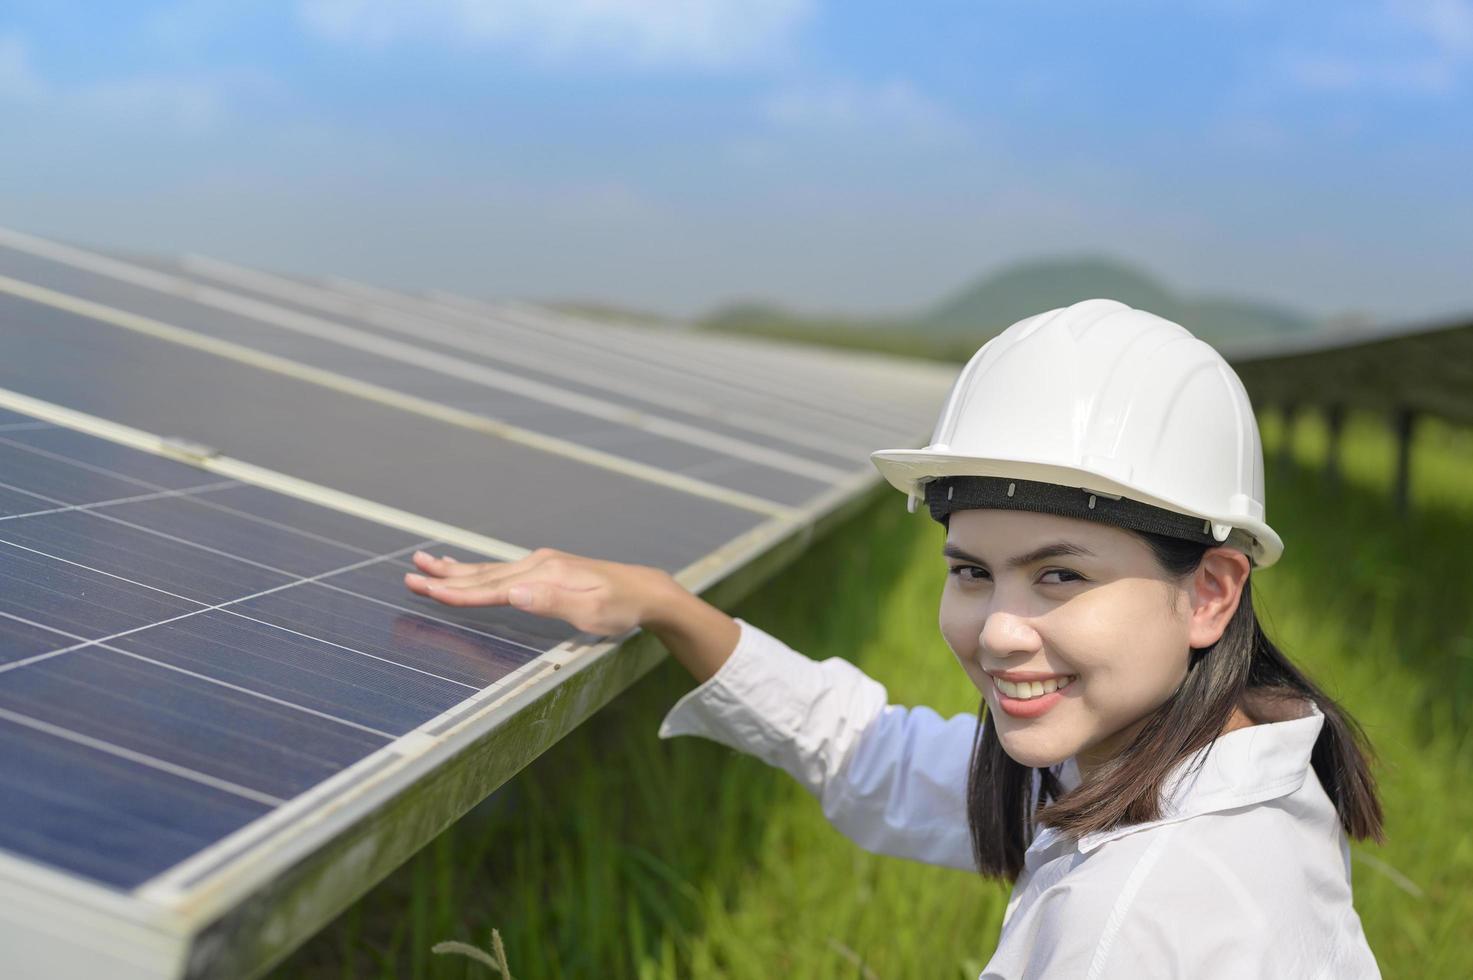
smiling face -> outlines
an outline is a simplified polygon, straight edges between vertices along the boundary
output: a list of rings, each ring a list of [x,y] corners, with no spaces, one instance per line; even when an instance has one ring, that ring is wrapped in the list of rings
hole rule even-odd
[[[1045,768],[1076,755],[1083,774],[1127,745],[1148,714],[1167,700],[1186,676],[1192,642],[1205,638],[1193,626],[1193,593],[1185,582],[1179,589],[1162,570],[1148,544],[1124,529],[1087,520],[1026,511],[968,508],[950,513],[946,548],[948,573],[940,605],[940,630],[970,678],[984,694],[995,731],[1008,756],[1023,765]],[[1003,672],[1074,676],[1063,689],[1036,702],[1006,701],[991,675]],[[1070,553],[1059,554],[1053,545],[1063,545]]]

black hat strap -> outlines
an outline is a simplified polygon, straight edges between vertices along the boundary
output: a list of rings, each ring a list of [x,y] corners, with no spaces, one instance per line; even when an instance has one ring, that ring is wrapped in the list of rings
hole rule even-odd
[[[1124,497],[1118,499],[1085,489],[1007,477],[963,475],[936,478],[924,484],[925,501],[933,519],[939,522],[953,510],[987,508],[1035,511],[1102,522],[1136,530],[1156,533],[1210,545],[1222,545],[1212,534],[1209,521],[1150,505]]]

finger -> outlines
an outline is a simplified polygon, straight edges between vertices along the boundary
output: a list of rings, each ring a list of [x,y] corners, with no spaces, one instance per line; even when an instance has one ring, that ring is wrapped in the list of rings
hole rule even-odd
[[[419,595],[430,596],[432,586],[437,580],[415,573],[404,573],[404,583],[409,590]]]
[[[405,584],[413,591],[447,605],[460,607],[475,606],[505,605],[509,603],[508,585],[502,582],[485,585],[454,579],[434,579],[406,573]]]
[[[562,581],[528,580],[529,572],[501,577],[487,583],[464,579],[423,579],[411,586],[425,595],[447,605],[463,607],[472,606],[508,605],[543,616],[566,617],[583,615],[586,598],[591,594],[591,590],[567,587]]]
[[[405,573],[405,584],[413,591],[452,605],[489,605],[509,603],[507,591],[511,585],[524,580],[533,570],[510,571],[512,563],[497,563],[497,571],[440,577]]]
[[[412,557],[412,563],[422,572],[437,577],[456,577],[475,574],[492,567],[498,567],[507,563],[495,562],[478,563],[474,562],[461,562],[448,556],[436,557],[422,551],[416,551]]]
[[[539,548],[515,560],[507,561],[461,562],[447,555],[436,557],[422,551],[416,551],[411,560],[421,571],[440,578],[450,578],[510,571],[525,571],[562,556],[553,549]]]

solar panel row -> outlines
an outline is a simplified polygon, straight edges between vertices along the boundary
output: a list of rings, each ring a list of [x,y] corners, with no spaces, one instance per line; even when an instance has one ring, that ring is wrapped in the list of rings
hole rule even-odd
[[[769,503],[769,509],[800,503],[824,489],[820,477],[831,478],[841,471],[817,469],[805,460],[752,444],[750,454],[771,456],[773,463],[748,462],[708,447],[714,436],[678,420],[642,421],[639,408],[557,388],[520,368],[515,376],[489,357],[438,346],[434,339],[417,338],[411,343],[358,326],[332,322],[262,304],[255,305],[231,294],[229,301],[202,290],[202,300],[186,299],[9,249],[0,249],[0,274],[25,282],[24,296],[37,306],[88,314],[88,321],[192,346],[262,369],[272,370],[263,354],[279,359],[277,371],[314,384],[374,386],[483,419],[487,430],[518,428],[554,439],[654,468],[646,477],[661,483],[670,472],[733,491],[728,497],[746,494]]]
[[[866,453],[921,433],[952,372],[753,343],[589,323],[532,307],[400,294],[342,281],[310,283],[196,258],[179,261],[108,255],[0,230],[0,793],[0,946],[20,950],[16,975],[239,975],[257,972],[654,663],[658,648],[577,634],[564,624],[507,608],[456,610],[407,593],[401,580],[417,547],[472,560],[516,558],[537,545],[666,568],[693,589],[741,587],[876,482]],[[33,942],[61,928],[67,943]]]

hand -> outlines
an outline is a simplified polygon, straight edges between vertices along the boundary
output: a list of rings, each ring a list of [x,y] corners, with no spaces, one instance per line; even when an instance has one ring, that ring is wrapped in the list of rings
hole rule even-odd
[[[452,606],[508,605],[539,615],[563,619],[580,631],[602,636],[621,634],[641,624],[670,598],[672,589],[683,591],[670,574],[658,568],[593,559],[541,547],[519,560],[507,562],[461,562],[449,557],[436,558],[422,551],[413,554],[413,563],[423,574],[406,573],[404,581],[409,590]]]

